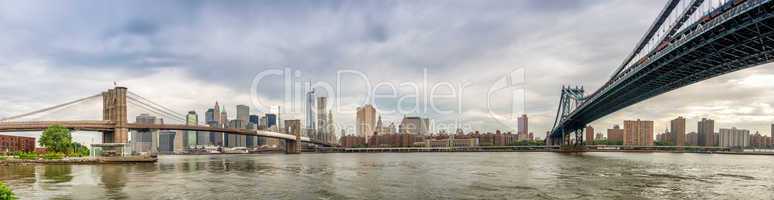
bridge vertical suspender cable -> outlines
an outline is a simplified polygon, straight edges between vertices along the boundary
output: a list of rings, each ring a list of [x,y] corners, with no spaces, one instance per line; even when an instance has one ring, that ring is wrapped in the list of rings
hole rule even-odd
[[[185,122],[185,118],[181,117],[181,115],[178,115],[173,113],[169,113],[169,112],[162,109],[157,108],[145,102],[138,100],[133,97],[129,96],[127,96],[128,101],[126,101],[130,104],[137,106],[141,108],[159,115],[162,117],[173,120],[179,120]]]
[[[95,95],[79,99],[61,104],[34,111],[29,113],[22,114],[1,119],[0,118],[0,122],[12,120],[29,116],[46,112],[53,110],[65,108],[79,103],[84,102],[93,98],[100,97],[102,96],[101,92],[100,94]]]
[[[673,10],[678,4],[681,0],[669,0],[669,1],[654,22],[649,28],[645,35],[641,39],[632,52],[628,55],[624,61],[616,70],[611,77],[611,81],[615,79],[626,66],[633,60],[635,56],[639,54],[643,48],[647,45],[653,36],[659,29],[666,20]],[[609,84],[609,80],[605,85]]]

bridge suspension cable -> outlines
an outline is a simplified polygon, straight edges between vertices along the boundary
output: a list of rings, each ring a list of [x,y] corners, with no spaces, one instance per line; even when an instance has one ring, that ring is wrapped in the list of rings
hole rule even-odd
[[[131,96],[127,96],[127,100],[128,99],[127,103],[131,104],[140,108],[158,115],[161,117],[166,118],[172,120],[176,120],[184,122],[186,121],[185,118],[181,117],[181,115],[177,115],[173,113],[171,113],[162,109],[157,108],[154,106],[142,101],[138,100]]]
[[[162,105],[152,101],[137,94],[130,91],[128,91],[128,93],[130,96],[134,96],[136,100],[138,100],[136,99],[142,100],[150,104],[155,105],[155,107],[170,113],[174,114],[178,116],[184,116],[184,114],[179,113]]]
[[[17,119],[30,116],[55,110],[62,109],[81,103],[90,100],[94,98],[101,97],[102,95],[101,93],[95,95],[75,100],[61,104],[45,108],[31,112],[14,116],[4,118],[0,119],[0,122],[3,122]]]
[[[620,73],[643,49],[649,42],[654,35],[655,35],[666,20],[673,10],[678,4],[681,0],[669,0],[669,1],[656,19],[651,25],[646,33],[637,44],[634,50],[629,54],[621,65],[614,72],[611,77],[611,81],[615,80],[615,79]]]

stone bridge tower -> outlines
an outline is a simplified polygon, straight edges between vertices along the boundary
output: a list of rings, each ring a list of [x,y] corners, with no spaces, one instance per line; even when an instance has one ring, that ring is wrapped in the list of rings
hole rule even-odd
[[[112,132],[103,132],[103,143],[128,143],[127,112],[127,87],[116,87],[114,88],[102,93],[103,101],[103,120],[110,121],[116,124]]]
[[[300,120],[285,120],[285,132],[286,130],[288,135],[289,134],[295,136],[295,140],[286,140],[285,143],[286,153],[289,154],[296,154],[300,153],[300,144],[299,146],[301,139],[301,127]]]

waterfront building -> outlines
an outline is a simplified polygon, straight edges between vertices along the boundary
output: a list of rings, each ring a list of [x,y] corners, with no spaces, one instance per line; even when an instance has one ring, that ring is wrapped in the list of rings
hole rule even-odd
[[[594,143],[594,128],[591,126],[586,126],[584,133],[585,139],[585,143],[590,145]]]
[[[718,141],[720,147],[732,147],[743,148],[751,146],[751,139],[749,130],[742,129],[738,129],[735,127],[729,128],[722,128],[719,130]]]
[[[181,136],[175,131],[164,130],[159,132],[159,145],[158,150],[160,154],[171,154],[175,152],[180,152],[175,150],[180,148],[175,144],[177,139],[176,140],[176,136]]]
[[[377,113],[375,108],[369,104],[357,108],[356,117],[356,130],[357,136],[364,137],[368,141],[371,135],[373,135],[375,126],[376,118]]]
[[[714,128],[714,120],[703,118],[702,119],[702,120],[698,122],[697,128],[698,136],[698,141],[697,145],[700,146],[714,146],[716,145]]]
[[[614,125],[612,129],[608,129],[607,132],[607,138],[608,142],[617,142],[622,143],[623,141],[624,130],[619,127],[621,126],[617,125]]]
[[[31,152],[35,151],[35,142],[36,142],[34,137],[13,136],[7,135],[0,135],[0,153],[4,153],[25,152]]]
[[[186,148],[190,148],[188,149],[195,147],[197,144],[197,138],[198,136],[196,131],[185,131],[185,136],[183,141],[185,146],[183,147]],[[187,115],[186,116],[186,125],[189,126],[198,126],[199,121],[197,113],[194,111],[189,111]]]
[[[670,121],[670,131],[671,129],[670,136],[671,136],[670,140],[672,145],[677,146],[685,146],[686,134],[686,119],[680,116]]]
[[[339,143],[342,147],[346,148],[359,147],[363,147],[366,145],[366,141],[364,137],[357,136],[353,135],[345,135],[347,136],[343,136],[339,139]]]
[[[636,120],[628,120],[624,121],[624,140],[623,145],[645,146],[653,145],[653,121],[643,120],[638,119]]]

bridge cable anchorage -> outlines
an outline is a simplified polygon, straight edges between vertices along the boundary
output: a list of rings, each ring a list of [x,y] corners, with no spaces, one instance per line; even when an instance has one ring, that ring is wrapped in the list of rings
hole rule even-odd
[[[100,94],[95,95],[79,99],[61,104],[45,108],[31,112],[14,116],[8,117],[1,119],[0,118],[0,122],[4,122],[7,121],[21,118],[38,114],[50,111],[59,109],[63,109],[79,103],[87,101],[93,98],[100,97],[102,96],[101,92]]]
[[[669,0],[669,1],[654,22],[649,28],[645,35],[641,39],[638,43],[635,48],[627,57],[624,61],[616,70],[612,75],[610,80],[614,80],[627,65],[633,60],[635,56],[639,54],[642,49],[647,45],[653,36],[659,29],[663,23],[667,20],[668,16],[672,13],[672,11],[678,4],[681,0]],[[604,84],[608,85],[609,83]]]
[[[126,101],[129,103],[133,105],[154,113],[160,115],[160,117],[164,117],[171,120],[178,120],[184,122],[186,121],[185,118],[167,112],[154,107],[145,103],[132,98],[133,97],[126,97],[129,99],[134,101]]]
[[[150,100],[139,95],[130,91],[128,91],[129,94],[133,96],[135,96],[145,101],[146,101],[151,104],[156,105],[156,106],[169,112],[172,113],[176,114],[180,116],[184,116],[184,114],[179,113],[162,105]]]

